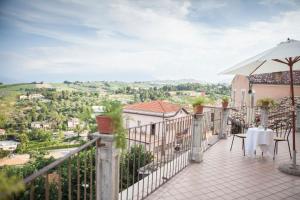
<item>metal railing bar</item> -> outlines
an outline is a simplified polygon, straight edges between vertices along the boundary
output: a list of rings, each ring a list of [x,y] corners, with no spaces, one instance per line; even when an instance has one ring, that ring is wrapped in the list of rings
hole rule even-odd
[[[77,154],[77,200],[80,200],[80,163],[79,154]]]
[[[86,191],[87,185],[87,156],[85,156],[84,161],[84,200],[86,200],[87,196],[87,189]],[[85,154],[88,155],[86,151],[85,149]]]
[[[45,176],[45,184],[44,182],[45,186],[45,200],[49,200],[49,177],[47,173]]]
[[[94,149],[90,149],[90,187],[89,185],[90,191],[90,195],[89,197],[91,197],[88,199],[93,200],[93,157],[92,150]]]
[[[135,169],[136,171],[135,166],[135,152],[133,155],[133,160],[132,175],[132,199],[134,199],[134,179]],[[136,137],[136,128],[134,128],[134,133]],[[136,144],[136,138],[135,136],[134,147]]]
[[[154,143],[156,154],[156,176],[155,187],[157,187],[158,173],[158,164],[160,163],[159,160],[159,153],[158,149],[159,143],[159,138],[160,126],[160,122],[158,125],[158,130],[157,128],[158,132],[157,130],[158,136],[157,134],[158,139],[155,140],[155,145]],[[157,143],[157,147],[156,145]]]
[[[136,170],[138,173],[138,178],[137,183],[138,181],[137,192],[137,199],[139,199],[139,187],[140,189],[139,185],[139,181],[140,183],[139,178],[139,171],[138,171],[140,168],[140,164],[141,160],[140,162],[141,152],[139,152],[138,157],[138,163],[137,170]],[[141,142],[141,137],[142,133],[141,128],[142,128],[141,126],[139,136],[140,136],[140,140]],[[135,129],[135,141],[136,139],[136,133],[137,135],[136,127]],[[140,148],[140,145],[142,144],[138,144],[138,148]],[[135,148],[137,147],[135,144]],[[145,136],[146,138],[146,133]],[[134,182],[133,183],[134,185]]]
[[[129,177],[128,179],[129,175],[129,170],[127,170],[127,180],[126,189],[127,187],[126,191],[127,189],[126,194],[126,199],[128,199],[128,194],[129,196],[128,192],[129,184]],[[129,143],[132,143],[128,139],[128,148],[130,149],[131,148],[131,144]],[[130,139],[131,131],[131,129],[129,129],[128,132],[129,138]],[[129,158],[127,164],[127,169],[129,169]]]
[[[24,183],[27,184],[31,182],[33,180],[40,176],[45,174],[46,173],[50,170],[56,167],[62,163],[67,159],[71,157],[77,153],[88,147],[94,143],[101,138],[98,137],[94,139],[81,146],[62,157],[50,164],[44,167],[38,171],[33,174],[29,176],[24,179]]]
[[[152,163],[151,173],[152,171],[151,176],[152,174],[151,181],[152,179],[151,184],[151,189],[150,194],[153,189],[153,185],[154,181],[153,180],[154,164],[155,157],[154,156],[154,145],[151,145],[152,144],[151,141],[152,141],[151,138],[153,137],[150,137],[150,140],[149,151],[152,152],[153,156],[152,154],[153,158]],[[153,144],[155,144],[155,140],[156,128],[156,124],[154,128]],[[153,146],[153,148],[151,147]],[[152,130],[152,127],[151,128]]]
[[[168,178],[169,174],[169,165],[171,164],[170,159],[171,159],[170,156],[170,145],[173,144],[169,142],[171,142],[170,133],[169,129],[167,130],[166,131],[167,137],[166,142],[167,140],[167,146],[166,144],[167,150],[167,156],[168,154],[167,163],[167,169],[166,178]],[[169,126],[170,122],[168,121],[166,125]]]
[[[71,177],[72,179],[71,172],[71,158],[68,158],[68,168],[67,166],[68,170],[68,199],[71,200],[72,200],[72,192],[71,188],[72,190],[71,181]]]
[[[174,122],[173,122],[170,127],[171,127],[172,138],[174,138],[174,147],[175,145],[174,149],[177,145],[176,142],[176,133],[174,128],[175,124]],[[172,174],[174,174],[176,165],[175,164],[175,160],[177,157],[177,152],[175,152],[174,154],[175,148],[173,152],[174,156],[174,161],[171,163],[173,164],[172,167]]]
[[[34,200],[35,193],[34,195],[35,189],[34,182],[35,181],[31,182],[30,187],[30,200]]]
[[[163,124],[164,123],[160,122],[160,127],[158,135],[158,145],[157,150],[159,153],[160,164],[159,171],[160,169],[159,176],[159,185],[161,185],[162,171],[161,173],[162,169],[161,171],[162,163],[162,153],[160,145],[163,145],[162,144],[162,143],[160,144],[160,141],[162,141],[160,137],[160,132],[162,135],[163,125]]]
[[[144,197],[144,178],[143,176],[142,187],[142,193],[141,191],[142,195],[142,200]],[[143,168],[145,164],[145,154],[143,157]],[[140,127],[140,132],[142,132],[142,127]],[[140,141],[142,141],[141,137],[141,133],[140,136]],[[146,134],[145,136],[145,142],[146,140]],[[146,144],[146,142],[143,143]],[[140,182],[139,180],[138,184]],[[146,129],[145,132],[147,131]],[[140,154],[139,155],[140,157]]]
[[[149,193],[148,190],[149,192],[149,177],[150,179],[149,174],[147,174],[147,197]],[[151,134],[152,129],[151,131],[152,128],[150,124],[148,127],[149,127],[150,139],[150,143],[151,145],[151,136],[152,132]],[[147,151],[147,146],[145,146],[145,151]],[[152,152],[150,150],[150,144],[149,146],[149,152]],[[145,132],[147,133],[147,126]],[[146,136],[145,139],[146,141]],[[144,164],[145,166],[145,163]]]
[[[61,200],[62,198],[62,171],[61,166],[58,170],[58,200]]]

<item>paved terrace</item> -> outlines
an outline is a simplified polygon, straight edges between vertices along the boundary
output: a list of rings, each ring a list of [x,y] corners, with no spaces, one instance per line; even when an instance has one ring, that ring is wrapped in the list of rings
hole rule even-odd
[[[278,154],[275,161],[270,157],[257,155],[256,158],[244,157],[241,148],[241,139],[237,138],[235,139],[233,148],[231,153],[229,150],[232,137],[230,137],[226,140],[221,140],[207,151],[204,153],[204,161],[200,164],[191,164],[185,169],[156,191],[147,198],[147,200],[200,200],[211,199],[215,200],[243,199],[247,200],[262,199],[274,200],[278,199],[296,199],[300,200],[300,177],[291,176],[281,173],[277,168],[280,163],[289,161],[289,156],[286,141],[279,144]],[[297,154],[298,163],[300,163],[300,133],[297,133],[298,148],[298,156]]]

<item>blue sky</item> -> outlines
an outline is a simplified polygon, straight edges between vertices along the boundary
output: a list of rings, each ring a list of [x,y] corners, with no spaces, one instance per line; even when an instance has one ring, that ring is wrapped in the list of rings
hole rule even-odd
[[[0,8],[0,82],[10,83],[15,82],[30,82],[34,81],[59,82],[66,80],[76,81],[110,80],[131,81],[177,79],[195,79],[207,82],[217,82],[230,79],[228,77],[218,75],[218,72],[279,43],[287,38],[300,39],[300,0],[194,0],[178,1],[164,0],[137,0],[133,1],[121,0],[117,1],[111,0],[104,1],[100,0],[75,0],[71,1],[59,0],[44,1],[32,0],[23,1],[19,0],[1,0]]]

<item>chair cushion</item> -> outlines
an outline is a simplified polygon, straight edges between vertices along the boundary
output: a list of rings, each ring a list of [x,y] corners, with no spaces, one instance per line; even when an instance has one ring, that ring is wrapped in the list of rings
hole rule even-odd
[[[235,136],[242,138],[246,138],[246,134],[239,133],[241,134],[235,134]]]
[[[285,141],[285,139],[286,138],[282,137],[275,136],[274,139],[276,141]]]

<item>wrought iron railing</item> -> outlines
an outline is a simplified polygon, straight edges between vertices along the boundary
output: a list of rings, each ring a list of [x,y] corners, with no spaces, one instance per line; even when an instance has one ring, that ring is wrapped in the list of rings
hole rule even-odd
[[[164,121],[127,129],[127,149],[121,150],[119,172],[119,199],[125,199],[138,200],[143,199],[148,196],[182,170],[189,164],[193,134],[194,115],[189,115],[184,117],[172,119],[165,119]],[[77,199],[91,200],[96,198],[96,163],[97,153],[96,148],[102,145],[99,136],[80,147],[24,179],[26,186],[26,191],[14,199],[28,200],[51,199],[66,199],[70,200]],[[202,141],[206,141],[211,137],[219,133],[222,125],[222,108],[210,108],[205,111],[202,122]],[[204,143],[204,149],[207,148]]]
[[[19,200],[41,200],[57,199],[59,200],[66,199],[70,200],[75,199],[80,200],[78,199],[90,200],[95,199],[95,146],[100,144],[100,138],[97,137],[59,159],[48,165],[31,175],[25,178],[24,181],[26,188],[25,192],[14,198]]]
[[[203,136],[202,140],[203,140],[204,149],[206,149],[216,142],[217,136],[221,132],[223,119],[222,118],[223,109],[219,107],[205,107],[204,117],[203,124]]]
[[[138,127],[130,128],[128,130],[128,141],[127,150],[122,153],[120,167],[120,190],[119,199],[129,199],[136,200],[143,199],[149,195],[188,165],[189,161],[189,153],[191,149],[192,129],[193,118],[190,114],[189,116],[167,120]]]

